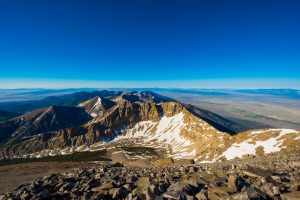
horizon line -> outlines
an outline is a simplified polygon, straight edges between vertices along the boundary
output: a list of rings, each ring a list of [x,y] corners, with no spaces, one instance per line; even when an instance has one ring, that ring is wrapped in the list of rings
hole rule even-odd
[[[300,79],[280,78],[242,78],[210,79],[188,80],[118,80],[87,80],[57,79],[47,79],[25,78],[2,78],[0,81],[0,89],[16,89],[25,88],[32,89],[36,88],[51,89],[59,89],[82,88],[109,88],[113,89],[118,88],[167,88],[196,89],[280,89],[300,89]]]
[[[74,87],[50,88],[44,87],[36,88],[32,87],[14,88],[1,88],[0,86],[0,90],[78,90],[82,89],[99,90],[108,90],[113,89],[111,90],[115,90],[138,89],[166,89],[173,90],[171,89],[178,90],[295,90],[299,91],[300,89],[287,87],[285,88],[276,87],[274,88],[225,88],[210,88],[198,87],[200,88],[186,87]]]

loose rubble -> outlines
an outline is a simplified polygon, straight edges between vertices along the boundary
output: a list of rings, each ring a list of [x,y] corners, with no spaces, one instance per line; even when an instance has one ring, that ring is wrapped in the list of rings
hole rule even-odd
[[[103,199],[121,199],[134,200],[153,199],[157,200],[172,199],[192,200],[219,199],[240,199],[244,200],[251,199],[300,199],[300,166],[296,165],[292,168],[287,166],[284,170],[279,167],[275,167],[271,169],[264,169],[263,166],[257,166],[243,163],[233,164],[226,163],[218,164],[195,165],[171,167],[156,167],[144,169],[124,166],[120,163],[106,162],[99,162],[99,167],[91,167],[80,169],[79,168],[62,174],[54,174],[43,177],[27,185],[22,185],[12,192],[0,196],[0,199]]]

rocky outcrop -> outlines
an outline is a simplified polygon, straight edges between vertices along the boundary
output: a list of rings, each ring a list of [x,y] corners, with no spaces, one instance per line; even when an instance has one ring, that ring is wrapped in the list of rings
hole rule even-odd
[[[105,112],[117,104],[115,102],[108,99],[97,96],[93,98],[79,104],[78,106],[84,108],[86,112],[90,114],[90,115],[94,117],[98,116],[102,116]]]
[[[11,143],[15,143],[29,139],[38,135],[39,134],[55,131],[65,128],[81,125],[85,123],[91,119],[91,116],[85,112],[82,108],[61,106],[52,106],[46,108],[35,110],[19,117],[0,123],[0,133],[2,141],[0,143],[7,145]]]
[[[51,106],[51,107],[35,110],[26,114],[11,120],[1,123],[0,124],[0,135],[2,140],[1,143],[2,149],[4,149],[1,153],[2,155],[13,154],[20,155],[24,153],[34,152],[36,150],[41,150],[48,146],[48,140],[55,136],[54,132],[66,128],[78,126],[83,124],[90,120],[92,117],[81,108],[74,107],[58,106]]]
[[[128,92],[124,92],[121,96],[121,98],[127,101],[134,102],[153,103],[170,102],[175,102],[176,100],[157,94],[151,91],[144,91],[138,92],[126,91]]]
[[[19,186],[16,190],[1,196],[0,199],[106,199],[191,199],[195,200],[222,199],[290,199],[299,197],[300,176],[298,172],[300,167],[291,169],[286,167],[284,172],[269,165],[270,170],[266,170],[262,168],[245,163],[237,164],[231,163],[216,165],[198,165],[182,166],[162,168],[148,168],[144,169],[131,167],[126,167],[119,163],[109,163],[99,162],[97,167],[77,169],[60,174],[54,174],[43,177],[31,183]]]

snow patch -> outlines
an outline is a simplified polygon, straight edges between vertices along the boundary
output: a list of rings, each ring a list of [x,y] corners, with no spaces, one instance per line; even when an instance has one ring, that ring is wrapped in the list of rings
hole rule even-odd
[[[140,122],[136,124],[133,128],[129,129],[124,129],[125,134],[117,136],[113,141],[118,141],[126,139],[135,139],[139,138],[142,139],[143,143],[149,143],[153,146],[153,142],[159,146],[168,145],[172,146],[172,151],[170,154],[171,157],[176,158],[183,158],[188,159],[193,158],[196,154],[196,150],[189,150],[192,144],[189,139],[184,137],[180,134],[182,129],[187,125],[184,122],[184,114],[185,113],[181,112],[171,117],[163,116],[159,122],[145,121]]]
[[[224,152],[223,153],[220,157],[225,156],[228,160],[236,158],[236,157],[241,158],[245,155],[250,154],[255,155],[256,153],[256,148],[262,146],[264,149],[264,153],[267,153],[266,154],[280,151],[283,147],[280,147],[282,143],[282,137],[288,134],[294,133],[298,133],[298,131],[291,129],[267,129],[269,130],[264,130],[254,131],[249,135],[251,136],[266,133],[272,131],[280,131],[279,135],[277,137],[273,138],[269,138],[268,140],[262,141],[254,141],[250,138],[240,143],[236,143],[232,144],[232,146]]]
[[[102,103],[102,99],[100,97],[96,97],[96,101],[92,107],[87,111],[92,117],[94,117],[98,116],[98,113],[101,109]],[[86,101],[82,103],[81,103],[77,106],[82,107],[83,107],[88,104],[91,100],[87,100],[89,101]]]
[[[100,97],[97,97],[97,100],[93,106],[90,110],[89,113],[90,113],[92,117],[96,117],[97,116],[99,111],[100,111],[101,107],[102,104],[101,99]]]

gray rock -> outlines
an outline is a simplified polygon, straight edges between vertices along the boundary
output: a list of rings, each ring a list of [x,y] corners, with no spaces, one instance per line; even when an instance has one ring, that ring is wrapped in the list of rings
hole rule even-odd
[[[175,200],[179,200],[181,196],[181,192],[177,191],[168,191],[162,195],[163,197],[168,199]]]
[[[87,184],[90,188],[92,188],[96,187],[100,185],[100,182],[97,180],[93,178],[89,180]]]
[[[50,192],[46,189],[44,190],[39,193],[38,193],[37,197],[41,199],[47,199],[51,197],[52,196]]]
[[[122,199],[126,197],[128,193],[126,189],[123,187],[119,188],[113,188],[109,190],[109,193],[113,199]]]
[[[296,169],[288,168],[283,168],[277,171],[267,170],[260,170],[261,163],[250,167],[246,164],[235,164],[233,168],[231,164],[214,164],[210,165],[157,168],[142,169],[136,168],[129,168],[109,163],[100,163],[98,168],[94,167],[82,169],[75,169],[69,172],[61,174],[53,174],[34,181],[32,184],[22,185],[12,192],[4,195],[1,199],[89,199],[139,199],[144,200],[184,199],[188,200],[207,199],[277,199],[292,199],[298,196],[297,190],[299,189],[299,176]]]

